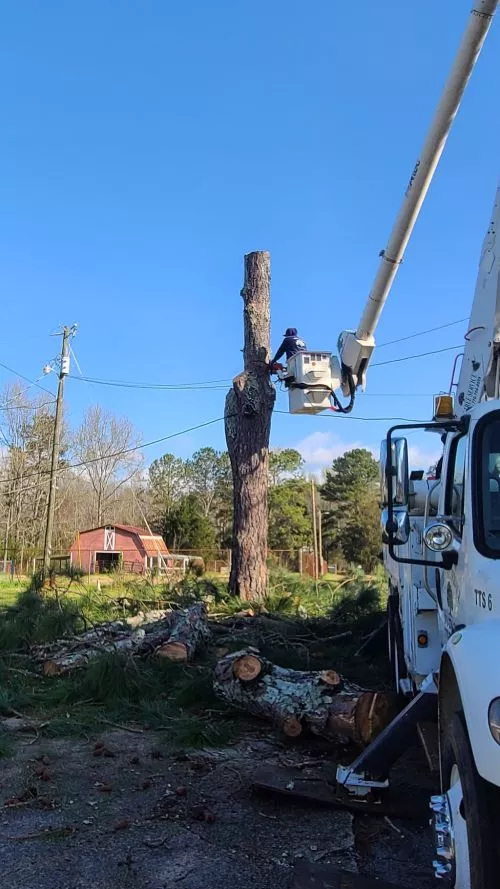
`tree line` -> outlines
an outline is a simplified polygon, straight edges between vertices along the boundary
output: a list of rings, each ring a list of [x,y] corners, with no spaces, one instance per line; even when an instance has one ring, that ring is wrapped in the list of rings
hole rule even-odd
[[[143,526],[147,524],[163,535],[171,551],[201,550],[207,557],[230,547],[233,509],[231,469],[227,452],[204,446],[186,460],[166,452],[146,469],[140,447],[142,438],[131,422],[95,405],[87,409],[77,429],[64,425],[57,483],[54,553],[66,553],[78,530],[116,523]],[[0,398],[0,509],[2,557],[24,562],[41,552],[46,519],[54,405],[44,394],[30,398],[23,383],[8,385]],[[376,562],[380,539],[377,500],[378,465],[368,450],[355,449],[336,459],[322,480],[313,480],[322,514],[324,553],[330,561],[357,562],[370,571]],[[296,449],[271,450],[269,462],[269,548],[275,551],[293,551],[313,545],[311,479],[306,477],[303,458]]]

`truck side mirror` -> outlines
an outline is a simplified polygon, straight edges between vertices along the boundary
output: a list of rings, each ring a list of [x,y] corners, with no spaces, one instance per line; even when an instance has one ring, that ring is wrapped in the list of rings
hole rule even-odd
[[[382,534],[382,539],[384,544],[389,544],[391,541],[393,546],[399,546],[407,543],[410,533],[409,515],[405,507],[393,512],[392,527],[389,529],[389,519],[388,510],[384,509],[381,514]]]
[[[386,507],[388,503],[388,490],[387,479],[389,472],[392,477],[392,507],[408,507],[409,499],[409,482],[408,449],[407,440],[403,438],[396,438],[391,440],[391,453],[388,455],[387,441],[383,440],[381,444],[380,457],[380,475],[382,503]]]

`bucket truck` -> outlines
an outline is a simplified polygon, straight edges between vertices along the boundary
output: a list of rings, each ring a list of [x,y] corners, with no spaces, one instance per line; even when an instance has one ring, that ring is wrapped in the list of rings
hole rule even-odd
[[[500,824],[500,234],[500,190],[496,199],[484,243],[459,377],[447,395],[436,397],[434,417],[425,423],[393,426],[388,432],[381,451],[382,523],[384,562],[389,582],[388,610],[389,652],[397,691],[408,698],[404,707],[390,725],[348,766],[337,769],[337,783],[360,798],[388,786],[391,766],[404,751],[420,723],[434,719],[439,733],[441,793],[430,800],[436,848],[434,874],[455,889],[498,889],[500,882],[498,831]],[[290,360],[282,377],[289,392],[291,413],[317,413],[329,407],[344,412],[352,410],[357,388],[365,386],[367,371],[375,346],[374,332],[459,106],[465,88],[495,14],[498,0],[477,0],[421,154],[416,163],[387,247],[382,251],[378,272],[357,330],[343,332],[338,339],[339,359],[328,352],[301,353]],[[419,428],[439,435],[443,444],[442,468],[436,480],[417,479],[409,475],[407,443],[403,432]]]

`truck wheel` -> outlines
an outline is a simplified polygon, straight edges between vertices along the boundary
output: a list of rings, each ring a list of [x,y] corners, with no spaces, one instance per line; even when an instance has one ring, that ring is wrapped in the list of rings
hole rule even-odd
[[[389,651],[389,658],[392,669],[393,677],[397,693],[400,694],[401,690],[399,680],[407,677],[407,672],[404,658],[403,641],[403,636],[399,611],[399,595],[389,594],[387,602],[388,647]]]
[[[435,864],[436,876],[447,877],[452,889],[498,889],[498,875],[495,868],[493,844],[492,819],[489,810],[489,786],[477,773],[462,713],[455,713],[446,727],[443,740],[441,757],[443,796],[433,798],[438,860]],[[442,801],[439,816],[436,800]]]

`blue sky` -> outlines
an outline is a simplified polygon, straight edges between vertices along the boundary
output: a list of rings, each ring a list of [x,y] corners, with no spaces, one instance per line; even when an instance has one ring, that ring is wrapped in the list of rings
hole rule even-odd
[[[166,383],[227,379],[240,370],[242,338],[241,284],[244,253],[259,248],[272,252],[272,345],[278,345],[285,326],[297,326],[311,348],[335,350],[338,333],[357,324],[385,243],[471,6],[464,0],[401,2],[397,0],[359,0],[356,7],[334,0],[306,4],[287,0],[183,0],[148,0],[26,3],[4,5],[0,40],[2,212],[0,218],[0,285],[4,298],[0,339],[0,360],[33,378],[55,353],[58,341],[48,336],[62,323],[79,322],[74,347],[84,376]],[[479,254],[496,188],[499,150],[500,26],[494,23],[377,333],[381,343],[469,315]],[[360,396],[353,418],[274,416],[272,446],[300,446],[312,467],[321,465],[352,444],[376,447],[388,424],[374,417],[428,418],[432,393],[448,386],[453,356],[448,354],[371,369],[366,396]],[[107,388],[68,379],[66,394],[69,420],[76,424],[86,406],[97,402],[133,420],[147,441],[223,415],[224,390],[169,392]],[[464,324],[380,350],[374,362],[461,343]],[[168,449],[185,457],[200,445],[225,446],[221,423],[146,451],[147,461]],[[426,460],[430,450],[417,435],[415,442]],[[12,378],[0,368],[0,386]],[[277,407],[286,411],[286,397],[280,394]]]

